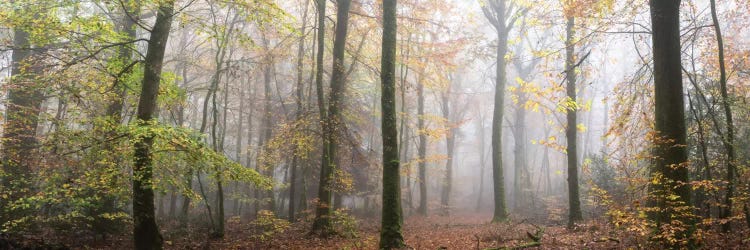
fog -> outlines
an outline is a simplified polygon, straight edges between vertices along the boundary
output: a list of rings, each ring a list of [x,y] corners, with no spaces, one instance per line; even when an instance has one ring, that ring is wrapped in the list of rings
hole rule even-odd
[[[678,1],[664,11],[657,1],[376,0],[203,1],[84,1],[20,0],[0,4],[0,82],[2,86],[2,159],[0,217],[0,248],[29,240],[29,234],[51,242],[69,243],[72,235],[86,235],[87,242],[67,245],[87,248],[111,235],[121,239],[132,231],[136,249],[161,248],[165,239],[176,247],[195,248],[196,234],[225,248],[296,248],[276,244],[287,241],[298,247],[309,243],[302,230],[323,238],[355,232],[397,236],[394,245],[377,245],[382,248],[403,247],[402,225],[408,242],[431,232],[428,226],[462,222],[481,232],[512,231],[513,224],[524,227],[535,246],[579,248],[579,242],[548,246],[543,227],[585,238],[574,230],[591,226],[591,231],[620,237],[594,241],[614,248],[661,242],[648,247],[685,246],[696,222],[708,239],[748,221],[749,105],[750,6],[744,1]],[[496,235],[479,237],[476,232],[476,247],[515,246]],[[251,245],[231,246],[230,242],[247,232]],[[415,248],[468,247],[446,243],[419,245]],[[372,239],[352,248],[376,248]],[[396,10],[395,27],[389,25],[389,10]],[[334,242],[318,248],[349,248]],[[663,231],[666,224],[678,229]],[[381,219],[382,229],[373,227]]]

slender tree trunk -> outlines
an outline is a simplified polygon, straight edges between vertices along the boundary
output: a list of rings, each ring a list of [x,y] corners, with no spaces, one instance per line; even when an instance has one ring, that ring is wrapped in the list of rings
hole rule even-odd
[[[301,27],[301,35],[299,39],[299,44],[297,54],[297,75],[296,98],[297,106],[296,117],[296,121],[299,122],[303,119],[304,106],[303,108],[304,88],[303,72],[304,70],[305,44],[308,10],[308,1],[304,1],[305,4]],[[300,159],[297,145],[295,147],[295,154],[294,154],[290,171],[291,172],[291,176],[289,192],[289,200],[288,217],[289,221],[294,222],[295,218],[296,201],[295,198],[298,181],[297,172]]]
[[[237,134],[235,144],[235,154],[236,152],[235,160],[237,163],[242,164],[243,144],[244,125],[245,99],[245,86],[241,83],[238,91],[240,92],[240,104],[238,112],[237,129]],[[239,195],[235,195],[235,198],[233,199],[232,212],[234,215],[239,216],[239,206],[240,202]],[[239,183],[235,182],[234,187],[232,191],[234,193],[239,194]]]
[[[456,136],[456,131],[454,122],[452,118],[451,103],[451,84],[450,82],[448,88],[443,95],[442,106],[443,117],[446,123],[446,128],[447,134],[445,135],[446,143],[446,152],[447,158],[445,168],[446,170],[444,179],[442,185],[441,204],[442,208],[442,214],[447,217],[450,213],[450,197],[452,186],[452,182],[454,155]]]
[[[210,81],[210,85],[203,103],[203,109],[201,121],[201,125],[199,131],[202,134],[206,133],[209,123],[208,119],[210,113],[213,114],[213,124],[211,132],[211,136],[213,148],[216,152],[217,139],[216,130],[218,115],[216,100],[216,94],[218,90],[222,74],[224,61],[226,54],[229,37],[229,33],[233,28],[229,27],[226,33],[216,33],[215,36],[220,36],[224,39],[218,39],[216,45],[216,52],[214,55],[214,60],[215,66],[213,74]],[[183,204],[184,222],[186,222],[190,199],[186,197]],[[215,231],[213,236],[223,235],[223,226],[221,230],[217,230],[216,225],[213,224],[213,218],[211,224]],[[210,211],[210,205],[208,205],[208,197],[204,197],[210,215],[212,219],[214,215]],[[217,186],[221,186],[221,180],[217,180]],[[187,177],[192,180],[192,171],[188,171],[191,177]],[[199,172],[196,178],[200,178],[201,173]],[[223,191],[218,192],[223,196]],[[209,111],[209,106],[212,109]]]
[[[323,80],[324,72],[325,37],[326,29],[325,23],[326,17],[326,0],[316,0],[317,8],[318,12],[317,17],[317,47],[315,81],[317,99],[321,128],[321,133],[325,135],[325,125],[327,116],[327,111]],[[329,173],[325,172],[325,166],[328,162],[329,152],[328,153],[330,141],[324,138],[322,140],[322,154],[321,169],[319,179],[320,184],[328,177]],[[320,218],[319,222],[313,225],[313,230],[325,230],[325,228],[330,227],[330,223],[327,218]],[[322,204],[320,200],[318,202],[316,212],[327,214],[326,210],[328,205],[331,199],[326,198],[326,204]],[[329,191],[325,186],[318,186],[318,195],[325,197],[330,196]]]
[[[514,191],[514,209],[517,211],[522,211],[527,208],[528,202],[524,202],[531,200],[530,193],[530,179],[526,158],[526,130],[525,126],[526,118],[526,111],[523,105],[526,99],[526,94],[522,92],[518,94],[519,106],[515,108],[515,112],[514,131],[513,135],[514,139],[514,168],[515,172]]]
[[[164,202],[166,195],[163,193],[156,197],[157,202],[158,200],[158,205],[156,209],[157,219],[161,220],[165,217],[165,213]]]
[[[248,138],[247,139],[247,145],[248,149],[246,153],[246,161],[247,167],[251,167],[250,165],[253,160],[253,155],[249,149],[252,144],[253,140],[253,118],[255,114],[255,87],[250,81],[248,85],[249,94],[249,98],[248,102],[249,102],[251,108],[249,109],[250,113],[248,114],[247,123],[248,124],[247,129]],[[256,162],[256,171],[257,169],[257,160]],[[257,158],[257,153],[256,156]]]
[[[503,221],[507,220],[503,168],[502,159],[503,161],[502,150],[502,127],[504,111],[506,76],[506,63],[505,56],[507,52],[507,34],[504,29],[498,29],[498,43],[496,73],[496,81],[494,101],[495,101],[493,115],[492,128],[492,151],[493,173],[494,209],[493,221]]]
[[[591,144],[593,129],[587,129],[584,133],[584,141],[582,150],[582,159],[579,160],[584,161],[592,155],[593,148]],[[594,114],[590,109],[588,112],[583,112],[586,116],[586,125],[593,124],[593,120]],[[580,99],[585,100],[596,100],[597,95],[595,89],[590,89],[590,96],[584,96]]]
[[[144,135],[135,145],[135,162],[133,168],[133,195],[134,245],[136,249],[162,249],[162,238],[155,220],[154,207],[154,195],[152,179],[153,171],[152,153],[151,149],[155,135]],[[160,5],[156,20],[151,32],[146,57],[144,61],[144,74],[140,99],[138,104],[137,117],[142,126],[148,126],[148,122],[153,122],[155,112],[157,108],[157,100],[160,78],[166,46],[170,31],[174,5],[174,1],[165,1]]]
[[[552,193],[552,186],[550,172],[551,172],[550,168],[549,151],[549,147],[545,147],[544,149],[542,163],[542,174],[544,175],[545,179],[545,184],[544,188],[546,196],[547,195],[551,195]]]
[[[479,148],[480,166],[479,187],[478,196],[475,210],[478,212],[481,208],[484,189],[485,170],[486,164],[486,156],[485,149],[486,141],[485,136],[486,138],[485,132],[484,117],[480,116],[477,123],[478,124]]]
[[[168,215],[167,215],[171,221],[172,220],[174,219],[176,215],[177,199],[177,191],[173,189],[174,190],[170,190],[170,201]]]
[[[410,56],[411,36],[412,35],[408,34],[406,43],[402,45],[402,62],[400,66],[400,75],[401,113],[402,119],[400,119],[400,129],[399,133],[400,137],[399,142],[401,152],[400,157],[401,162],[409,163],[409,145],[408,141],[410,136],[408,127],[409,115],[408,103],[406,98],[407,86],[408,82],[407,81],[409,70],[407,64]],[[406,171],[406,188],[407,196],[406,200],[408,208],[413,209],[413,199],[411,187],[412,171],[412,167],[407,167]]]
[[[701,153],[701,158],[703,167],[702,178],[704,180],[712,180],[710,168],[710,162],[708,156],[708,149],[706,143],[704,128],[702,122],[703,118],[698,115],[698,110],[694,107],[691,95],[688,92],[689,107],[694,118],[696,123],[698,136],[697,143]],[[695,195],[695,205],[703,210],[704,217],[709,218],[711,215],[711,203],[705,201],[706,193],[708,192],[697,192]],[[701,107],[699,105],[698,109]]]
[[[321,126],[321,134],[325,133],[323,125],[326,123],[327,114],[325,102],[326,102],[323,83],[324,67],[323,69],[325,48],[325,36],[326,4],[326,0],[316,0],[317,8],[318,12],[317,17],[317,48],[315,74],[315,79],[316,93],[319,112],[319,118]],[[313,230],[322,230],[330,225],[327,218],[321,218],[320,222],[313,226]],[[322,158],[328,157],[329,141],[322,137]],[[324,172],[323,166],[328,163],[324,158],[321,162],[321,169],[319,179],[321,183],[325,177],[327,178],[328,173]],[[323,193],[328,192],[325,187],[318,186],[318,192],[319,196]],[[320,201],[316,206],[321,209],[321,212],[325,212],[321,206]]]
[[[305,103],[305,110],[311,110],[314,104],[313,99],[313,95],[317,95],[321,101],[323,99],[322,86],[322,71],[320,71],[324,58],[317,55],[322,55],[322,51],[324,51],[324,47],[319,46],[318,39],[322,40],[325,38],[319,36],[318,32],[324,30],[325,1],[321,1],[315,0],[315,10],[319,12],[316,15],[316,28],[313,29],[313,35],[314,39],[311,48],[317,48],[315,49],[311,49],[311,60],[314,60],[315,62],[310,71],[308,88]],[[301,183],[301,188],[299,198],[299,211],[305,211],[308,207],[308,181],[311,177],[310,175],[311,161],[305,161],[303,164]],[[324,107],[319,107],[321,112],[319,116],[322,121]],[[319,92],[313,92],[313,87],[321,87],[315,89]],[[320,82],[315,78],[320,74]],[[322,8],[319,8],[321,4],[322,2]],[[320,17],[323,17],[322,22]]]
[[[609,101],[605,101],[603,125],[603,136],[601,137],[602,143],[602,151],[603,157],[608,158],[609,158],[609,142],[608,138],[609,124],[609,112],[610,110]],[[607,88],[605,93],[610,93],[610,92],[609,88]]]
[[[382,111],[382,118],[383,166],[383,186],[381,231],[379,249],[397,249],[405,246],[401,230],[403,223],[401,200],[399,151],[395,99],[395,65],[397,33],[396,8],[397,0],[383,0],[383,34],[381,72],[382,95],[381,99]]]
[[[226,132],[227,112],[228,108],[229,86],[229,80],[227,79],[224,84],[223,89],[224,92],[222,109],[223,109],[221,116],[224,121],[220,124],[218,119],[220,116],[219,114],[216,94],[218,90],[214,92],[212,99],[213,101],[213,121],[211,130],[213,142],[213,150],[224,155],[224,144]],[[214,170],[217,174],[216,179],[217,190],[215,199],[216,207],[216,219],[217,223],[212,234],[212,237],[221,238],[224,236],[224,222],[225,218],[224,199],[223,179],[221,176],[221,170],[219,166],[215,166]],[[221,129],[221,133],[217,136],[218,129]],[[218,127],[221,124],[222,128]]]
[[[508,50],[508,33],[513,26],[513,22],[508,23],[506,0],[489,0],[487,5],[482,7],[483,13],[490,23],[494,26],[498,39],[496,59],[496,83],[494,97],[494,103],[492,125],[492,147],[491,156],[492,156],[494,211],[493,222],[498,222],[507,220],[507,211],[505,197],[504,177],[503,173],[502,136],[502,127],[505,103],[506,69],[507,62],[505,56]]]
[[[568,226],[570,228],[576,223],[583,220],[580,203],[578,177],[577,132],[577,107],[576,92],[575,55],[575,42],[574,41],[575,33],[574,29],[575,21],[574,17],[568,17],[566,31],[567,35],[566,40],[566,92],[570,106],[567,106],[567,123],[566,132],[567,144],[568,188],[569,209]]]
[[[658,137],[655,147],[655,164],[651,171],[651,176],[660,180],[657,184],[651,184],[650,191],[658,193],[650,205],[658,207],[660,212],[650,214],[650,218],[658,225],[669,223],[674,219],[681,220],[685,223],[692,224],[692,220],[681,216],[685,214],[675,212],[675,202],[679,202],[685,206],[691,204],[690,186],[677,183],[678,182],[687,183],[689,179],[687,166],[686,133],[681,64],[681,57],[679,13],[680,0],[650,0],[652,27],[652,34],[654,65],[655,106],[655,131]],[[678,198],[667,203],[666,194],[675,194]],[[689,237],[688,232],[677,237]]]
[[[179,219],[181,227],[186,227],[187,225],[191,201],[191,197],[188,195],[183,195],[182,198],[183,198],[180,212]],[[188,168],[188,170],[184,177],[185,179],[187,189],[192,190],[194,173],[192,168]],[[188,70],[187,63],[182,63],[181,71],[183,86],[187,85]],[[178,126],[183,126],[184,122],[185,110],[185,106],[180,104],[179,109],[179,113]],[[184,48],[186,46],[188,38],[188,31],[183,31],[181,35],[180,47]],[[194,118],[198,116],[195,114]]]
[[[724,207],[721,213],[720,219],[726,219],[732,216],[733,202],[733,198],[735,190],[735,184],[736,160],[734,145],[734,133],[733,116],[727,88],[727,78],[724,54],[723,37],[717,15],[715,0],[711,0],[711,11],[718,48],[718,56],[720,72],[720,88],[722,99],[722,104],[725,115],[727,130],[723,142],[727,156],[727,173],[726,177],[727,185],[727,190],[725,194]],[[722,230],[725,234],[731,230],[731,224],[728,219],[727,222],[722,224]]]
[[[234,29],[234,22],[232,21],[225,31],[221,33],[216,33],[224,38],[216,42],[217,50],[215,57],[215,62],[216,66],[209,92],[210,96],[212,111],[211,135],[213,150],[218,153],[224,154],[224,144],[226,128],[226,121],[229,79],[226,79],[223,87],[224,95],[223,111],[221,115],[218,110],[219,105],[217,102],[217,95],[222,78],[221,76],[225,73],[225,60],[228,49],[228,42],[231,38],[231,34]],[[224,236],[224,199],[223,180],[219,166],[215,166],[213,171],[217,173],[216,178],[217,191],[215,199],[216,211],[216,222],[215,226],[211,220],[214,229],[210,237],[220,238]],[[201,125],[202,132],[205,132],[207,114],[204,112],[202,127]],[[219,122],[219,116],[223,119],[222,123]],[[209,209],[209,216],[214,216]],[[208,197],[204,197],[208,205]],[[203,108],[207,108],[206,101]],[[224,128],[219,128],[221,124]],[[233,18],[236,19],[237,15]]]
[[[182,227],[187,227],[188,217],[191,200],[190,196],[183,194],[182,197],[182,203],[180,209],[180,213],[178,217],[179,222]],[[188,77],[188,68],[186,62],[181,62],[179,72],[182,77],[182,87],[185,88],[187,87]],[[178,117],[176,125],[180,127],[184,126],[186,109],[185,105],[178,105]],[[192,168],[188,168],[187,172],[185,174],[185,181],[187,189],[192,190],[192,182],[194,174]],[[187,43],[188,37],[188,31],[182,31],[181,36],[179,43],[180,48],[185,48]],[[187,60],[184,57],[183,60]]]
[[[334,41],[332,74],[331,79],[331,90],[327,118],[323,121],[324,145],[328,147],[322,155],[321,175],[318,194],[319,202],[316,211],[316,217],[313,226],[313,231],[320,232],[321,235],[328,235],[332,229],[330,220],[332,192],[331,187],[332,179],[336,170],[336,154],[338,143],[338,137],[345,132],[341,130],[343,120],[340,112],[343,102],[343,97],[345,93],[345,68],[344,60],[349,17],[349,12],[351,0],[339,0],[337,3],[337,23]]]
[[[418,102],[417,127],[419,143],[418,150],[418,176],[420,199],[419,207],[417,212],[421,215],[426,216],[427,214],[427,186],[426,155],[427,139],[425,131],[424,112],[425,104],[424,87],[422,73],[421,71],[419,77],[417,84],[418,84],[417,88]]]
[[[259,150],[260,154],[258,157],[259,161],[256,167],[259,171],[264,172],[266,176],[273,177],[274,171],[274,167],[262,160],[265,157],[261,156],[266,152],[267,141],[271,140],[273,131],[272,124],[273,115],[272,106],[272,91],[271,82],[272,72],[274,65],[274,61],[273,56],[270,55],[270,41],[264,37],[263,40],[264,46],[268,55],[266,55],[265,62],[266,63],[263,74],[264,98],[263,115],[262,126],[261,124],[262,134],[261,139],[259,142]],[[275,211],[275,202],[272,188],[269,192],[264,192],[256,189],[256,199],[269,199],[265,207],[268,210]]]
[[[514,165],[516,168],[516,180],[515,203],[515,211],[526,211],[523,209],[533,209],[534,201],[532,186],[532,177],[530,171],[530,167],[536,164],[529,165],[527,155],[527,127],[526,121],[527,111],[524,106],[528,99],[528,95],[524,89],[523,85],[519,84],[517,96],[518,98],[518,103],[515,109],[514,143]],[[538,58],[534,58],[527,65],[518,60],[514,61],[514,65],[518,73],[520,79],[525,82],[530,78],[533,70],[540,61]],[[523,49],[522,45],[518,44],[516,48],[517,53],[522,53]]]

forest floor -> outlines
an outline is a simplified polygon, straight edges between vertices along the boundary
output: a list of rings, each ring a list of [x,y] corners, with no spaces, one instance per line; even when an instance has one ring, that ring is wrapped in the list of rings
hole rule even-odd
[[[513,219],[503,223],[489,223],[492,214],[478,213],[465,213],[448,216],[408,216],[404,223],[403,233],[409,249],[524,249],[519,247],[534,249],[651,249],[656,247],[647,245],[646,237],[614,230],[611,226],[601,223],[589,221],[572,229],[567,229],[564,224]],[[162,230],[165,249],[378,249],[379,231],[379,219],[357,219],[348,236],[336,236],[324,239],[309,234],[311,224],[308,216],[307,220],[284,226],[285,230],[265,235],[258,233],[258,226],[246,221],[231,219],[227,221],[225,236],[221,239],[209,239],[205,229],[193,228],[184,228],[168,223],[163,223]],[[700,244],[702,249],[750,249],[749,231],[742,225],[736,225],[739,229],[728,234],[710,233],[716,230],[704,231],[703,240]],[[132,236],[126,234],[92,242],[83,238],[70,241],[62,249],[132,249]],[[270,224],[272,228],[287,222],[279,219]],[[39,249],[59,249],[55,247]],[[534,238],[541,238],[537,242]]]
[[[618,234],[601,224],[580,225],[572,230],[567,229],[565,225],[546,225],[530,223],[525,220],[502,223],[489,223],[492,214],[456,214],[449,216],[409,216],[404,223],[403,233],[408,247],[412,249],[456,249],[465,250],[474,249],[528,247],[533,245],[534,237],[541,237],[539,244],[531,249],[647,249],[645,238],[632,235]],[[378,249],[379,231],[379,220],[360,220],[355,237],[334,237],[323,239],[309,234],[310,224],[302,222],[294,224],[286,231],[262,240],[248,236],[249,227],[247,223],[231,222],[227,225],[228,230],[225,239],[199,242],[191,242],[187,245],[168,242],[167,248],[183,249],[194,248],[215,249]],[[743,240],[748,238],[748,231],[744,229],[727,235],[707,235],[701,247],[705,249],[750,249],[750,242]]]

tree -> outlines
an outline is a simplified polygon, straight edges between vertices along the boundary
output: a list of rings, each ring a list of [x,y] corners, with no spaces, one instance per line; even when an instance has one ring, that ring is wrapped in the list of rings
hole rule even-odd
[[[451,100],[452,90],[452,86],[455,82],[449,82],[447,88],[441,95],[442,104],[441,108],[446,129],[445,139],[446,141],[446,154],[447,158],[445,168],[446,169],[445,178],[442,184],[441,203],[442,209],[441,213],[446,216],[450,214],[450,197],[453,179],[453,167],[456,137],[458,130],[456,127],[456,122],[453,118],[459,110],[452,111],[451,108],[456,105],[455,101]]]
[[[527,102],[530,100],[529,95],[529,81],[533,80],[533,71],[537,65],[541,62],[541,58],[532,56],[530,60],[524,57],[524,43],[517,43],[513,52],[518,58],[512,61],[518,77],[516,80],[518,86],[512,88],[512,96],[513,100],[516,105],[514,118],[514,123],[512,127],[514,146],[514,168],[515,172],[514,191],[514,210],[519,211],[529,208],[532,203],[527,197],[532,197],[532,185],[530,167],[527,160],[527,146],[528,142],[527,131]],[[531,46],[530,38],[524,34],[521,38]],[[526,18],[524,18],[520,30],[526,30]],[[536,48],[530,48],[532,51]]]
[[[297,72],[296,79],[296,99],[297,109],[295,115],[296,122],[300,122],[303,118],[304,106],[303,107],[304,84],[303,79],[305,42],[309,5],[309,1],[305,0],[303,1],[304,7],[304,13],[301,24],[299,42],[297,54],[296,68]],[[297,175],[299,162],[301,161],[300,156],[299,147],[295,146],[293,159],[290,168],[291,176],[290,176],[289,199],[289,203],[288,218],[291,222],[295,221],[295,202],[296,204],[295,195],[298,184]]]
[[[269,149],[267,143],[272,140],[273,132],[273,116],[272,88],[271,84],[273,75],[272,72],[275,67],[274,57],[271,50],[270,41],[264,33],[262,36],[262,43],[266,54],[264,55],[263,59],[265,64],[263,68],[263,114],[261,124],[261,133],[259,138],[258,145],[260,151],[260,155],[264,155]],[[269,199],[266,209],[270,211],[275,211],[275,202],[273,190],[270,190],[266,193],[255,189],[256,193],[256,199],[261,200],[265,198]],[[265,172],[266,175],[273,176],[274,172],[273,167],[264,157],[257,157],[258,162],[256,166],[259,172]],[[258,202],[256,202],[256,212],[258,212]]]
[[[418,104],[417,111],[418,120],[417,125],[419,143],[418,146],[418,179],[419,185],[420,201],[418,209],[418,213],[422,215],[427,215],[427,177],[426,162],[427,140],[427,136],[425,132],[425,115],[424,111],[425,107],[425,100],[424,85],[423,81],[424,77],[424,69],[421,69],[418,76],[417,85]]]
[[[133,169],[133,201],[134,239],[136,249],[162,249],[162,238],[155,220],[154,201],[154,195],[152,179],[153,171],[152,147],[154,138],[154,134],[145,134],[138,138],[135,147],[135,163]],[[151,31],[147,52],[144,62],[144,75],[142,80],[141,93],[137,110],[137,118],[140,126],[146,128],[154,121],[157,105],[157,100],[165,51],[170,31],[174,7],[174,1],[165,1],[160,4],[155,23]]]
[[[331,185],[336,168],[336,156],[338,144],[338,134],[343,132],[342,127],[343,117],[340,112],[343,102],[343,97],[345,93],[345,67],[344,60],[349,17],[349,12],[351,0],[339,0],[337,3],[337,23],[335,33],[333,52],[333,62],[330,88],[331,89],[327,116],[323,123],[324,146],[318,195],[319,201],[316,211],[316,217],[313,226],[313,231],[320,232],[322,236],[329,234],[331,230],[330,214],[331,214],[332,187]]]
[[[479,212],[481,208],[484,189],[484,185],[486,161],[486,133],[485,116],[483,112],[477,111],[478,114],[476,119],[477,121],[477,133],[478,139],[479,163],[480,173],[479,177],[478,196],[475,211]]]
[[[401,43],[401,59],[399,79],[400,83],[399,89],[401,102],[401,114],[399,135],[400,137],[399,142],[401,154],[400,162],[405,163],[406,169],[406,181],[405,179],[407,197],[406,198],[407,206],[410,210],[414,208],[413,204],[412,185],[412,169],[411,164],[408,164],[411,156],[409,140],[411,129],[407,129],[409,122],[410,111],[408,99],[406,98],[408,79],[410,69],[407,65],[410,59],[411,47],[411,33],[407,32],[405,36],[407,37],[406,43]]]
[[[722,105],[724,110],[726,122],[726,132],[722,141],[726,151],[727,159],[727,168],[726,179],[728,186],[725,194],[724,207],[721,212],[720,219],[727,219],[731,216],[733,205],[732,201],[735,189],[735,179],[734,175],[737,170],[735,164],[736,159],[734,145],[734,127],[733,116],[727,89],[727,76],[724,55],[724,44],[721,30],[716,11],[716,0],[710,0],[711,10],[711,14],[717,42],[718,50],[718,55],[720,74],[720,88],[722,100]],[[728,221],[722,225],[722,231],[726,233],[731,229],[731,223]]]
[[[568,99],[566,103],[567,115],[566,137],[567,141],[567,148],[568,192],[569,206],[568,227],[572,227],[575,223],[583,220],[580,203],[578,176],[577,133],[578,128],[577,119],[577,111],[578,107],[576,97],[576,71],[575,58],[575,43],[574,39],[575,35],[575,17],[569,15],[567,18],[565,47],[566,47],[566,59],[565,63],[566,81],[566,91]]]
[[[327,114],[325,102],[325,96],[323,84],[323,75],[324,71],[323,67],[325,48],[325,31],[326,9],[326,0],[316,0],[318,13],[317,14],[317,48],[315,74],[315,82],[320,123],[324,125]],[[321,170],[319,183],[323,183],[328,174],[324,172],[325,166],[328,160],[325,158],[329,156],[328,147],[329,142],[325,138],[322,142],[322,153]],[[321,231],[326,227],[330,227],[330,223],[327,218],[321,218],[313,224],[313,230]],[[318,191],[319,197],[327,191],[325,186],[320,185]],[[327,214],[331,212],[325,208],[315,207],[319,208],[321,213]],[[330,196],[330,194],[325,194],[325,196]],[[330,199],[326,200],[330,203]],[[316,208],[316,214],[318,211]]]
[[[7,111],[3,125],[2,146],[2,169],[4,174],[1,185],[12,192],[7,200],[0,201],[0,225],[4,224],[13,214],[5,206],[11,202],[22,197],[32,190],[28,179],[35,160],[34,151],[38,143],[36,136],[39,119],[39,113],[44,99],[41,85],[37,79],[42,70],[38,56],[40,54],[31,39],[26,27],[14,27],[13,34],[13,51],[11,61],[11,79],[8,93]]]
[[[689,181],[687,163],[688,157],[686,147],[686,126],[685,122],[681,64],[680,25],[679,18],[680,0],[649,0],[652,26],[655,102],[655,123],[656,143],[654,153],[655,163],[650,172],[652,180],[649,189],[657,195],[650,205],[654,206],[659,210],[650,214],[650,219],[658,225],[670,223],[675,217],[685,222],[691,220],[681,216],[674,210],[677,205],[688,206],[691,200],[690,186],[685,184]],[[668,199],[669,194],[675,194],[677,199]]]
[[[508,50],[508,35],[514,26],[515,20],[520,16],[513,13],[521,9],[514,4],[507,6],[508,0],[488,0],[483,2],[482,9],[483,13],[486,18],[494,28],[498,38],[497,42],[496,59],[496,73],[493,117],[492,124],[492,149],[491,153],[492,159],[494,202],[494,209],[493,222],[506,221],[507,217],[502,158],[502,127],[505,101],[506,69],[507,62],[505,57]]]
[[[445,132],[446,151],[445,176],[442,184],[441,203],[442,209],[441,213],[445,216],[450,215],[451,207],[450,203],[453,186],[453,181],[454,165],[457,148],[457,143],[461,138],[459,137],[460,127],[465,115],[469,102],[461,98],[461,94],[454,90],[462,87],[461,81],[463,80],[461,74],[451,73],[448,76],[448,82],[446,88],[442,90],[440,94],[441,104],[441,108]]]
[[[382,124],[381,124],[383,148],[383,183],[381,231],[379,247],[385,249],[401,248],[405,246],[403,236],[401,231],[403,222],[401,202],[400,171],[399,151],[396,112],[395,83],[395,65],[397,34],[397,27],[396,14],[397,0],[383,0],[383,34],[381,68],[381,77],[382,93],[381,97],[382,117]]]

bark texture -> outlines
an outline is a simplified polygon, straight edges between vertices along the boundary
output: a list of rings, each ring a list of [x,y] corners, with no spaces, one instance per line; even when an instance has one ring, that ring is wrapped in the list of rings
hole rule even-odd
[[[397,249],[405,246],[402,231],[403,220],[401,202],[400,171],[398,136],[396,113],[395,82],[395,71],[396,43],[397,33],[396,12],[397,0],[383,0],[383,35],[381,67],[381,76],[382,94],[381,98],[382,114],[383,168],[383,184],[381,232],[379,245],[381,249]]]
[[[680,0],[650,0],[652,27],[652,33],[654,69],[655,103],[655,130],[657,137],[654,151],[655,155],[654,165],[651,171],[652,178],[657,178],[659,182],[653,182],[649,188],[655,196],[650,205],[658,207],[660,211],[650,214],[650,218],[659,225],[667,223],[678,217],[672,215],[680,215],[673,210],[677,202],[686,205],[691,204],[690,186],[681,184],[688,182],[688,177],[686,139],[686,132],[681,64],[681,57],[679,13]],[[666,199],[667,194],[674,194],[678,197],[675,201]],[[690,220],[682,217],[685,222]]]

